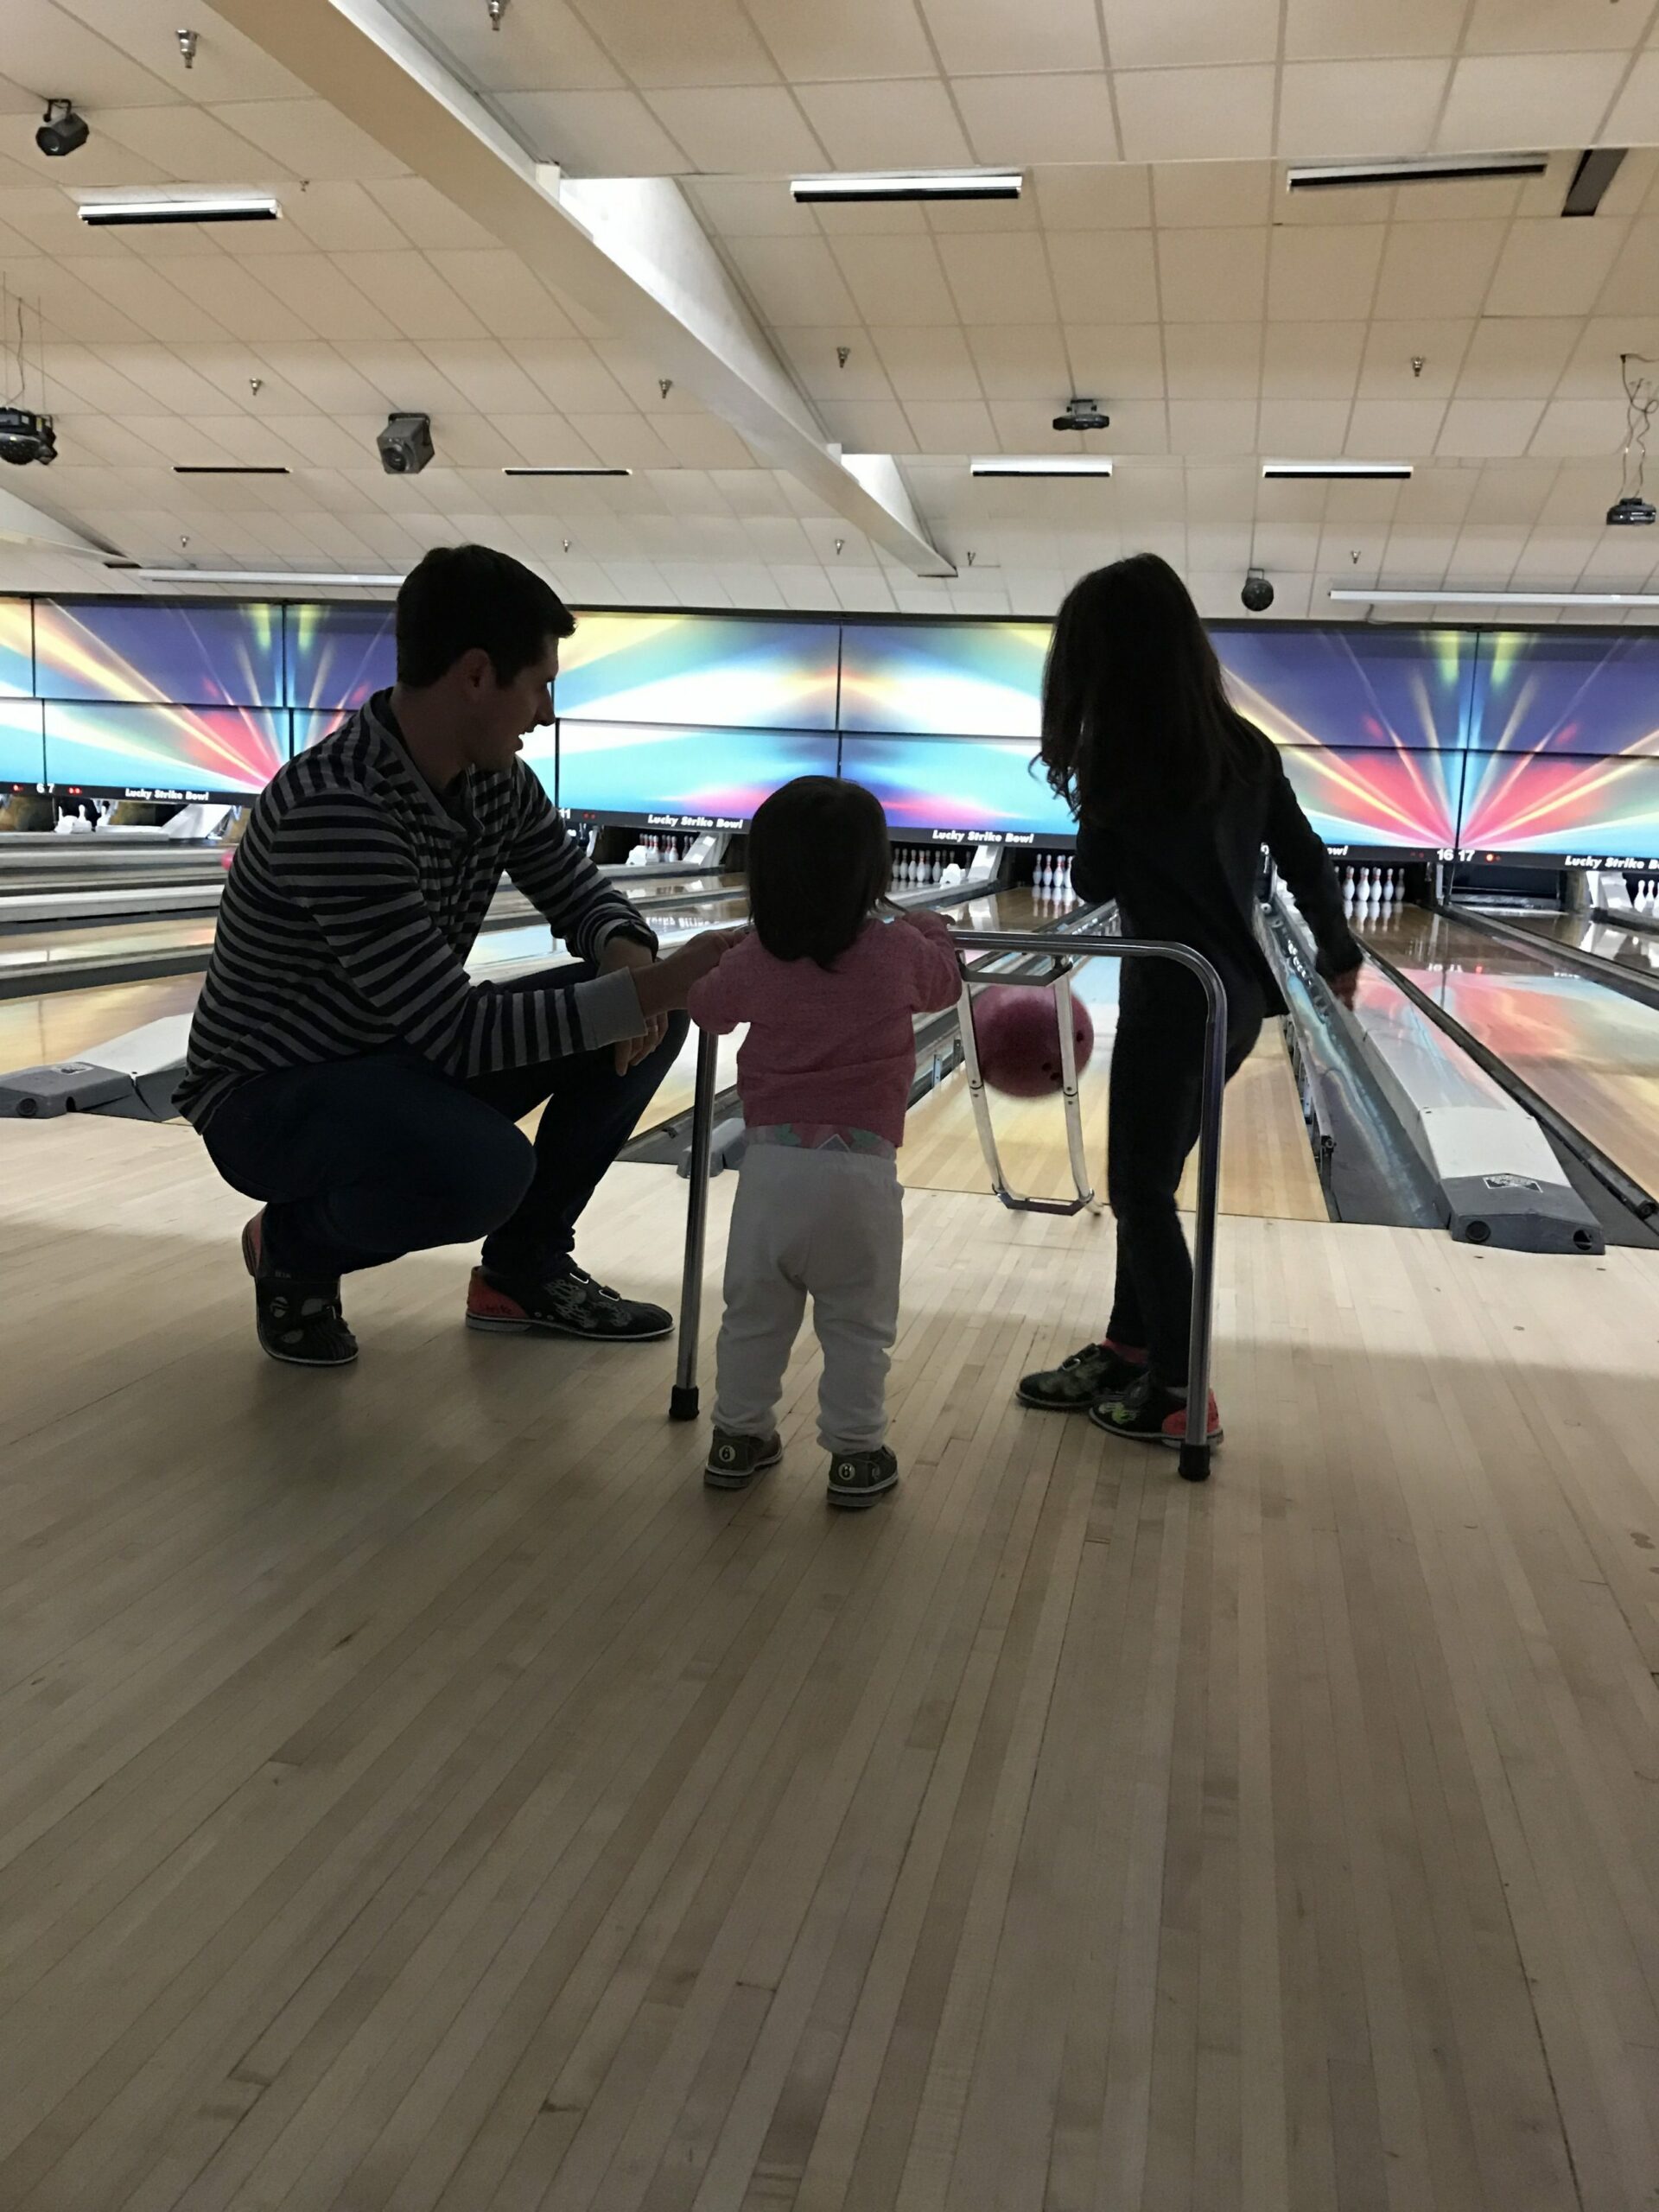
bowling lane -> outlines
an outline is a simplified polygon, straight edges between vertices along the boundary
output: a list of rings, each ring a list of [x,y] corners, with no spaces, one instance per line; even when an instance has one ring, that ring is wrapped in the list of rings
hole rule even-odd
[[[1224,1212],[1261,1217],[1323,1221],[1329,1217],[1281,1030],[1269,1023],[1254,1054],[1229,1086],[1224,1127],[1221,1203]],[[910,1187],[982,1192],[990,1187],[964,1077],[958,1071],[912,1110],[900,1160],[901,1178]],[[1029,1197],[1067,1198],[1072,1187],[1063,1112],[1058,1100],[1017,1101],[992,1095],[991,1109],[1004,1171],[1013,1188]],[[1120,963],[1099,959],[1084,962],[1074,976],[1073,988],[1094,1022],[1097,1046],[1079,1083],[1080,1104],[1093,1180],[1103,1202],[1106,1166],[1106,1109],[1110,1046],[1116,1022]],[[1076,905],[1069,899],[1038,902],[1039,920]],[[1195,1166],[1189,1168],[1181,1202],[1190,1209],[1195,1192]],[[971,925],[1025,928],[1026,920],[986,921]]]
[[[1579,915],[1527,915],[1506,912],[1501,918],[1511,926],[1538,937],[1544,945],[1558,944],[1623,968],[1648,981],[1659,982],[1659,936]]]
[[[1495,1055],[1646,1191],[1659,1194],[1659,1013],[1552,962],[1548,944],[1541,938],[1536,954],[1520,950],[1449,918],[1409,906],[1382,918],[1357,918],[1356,931]]]

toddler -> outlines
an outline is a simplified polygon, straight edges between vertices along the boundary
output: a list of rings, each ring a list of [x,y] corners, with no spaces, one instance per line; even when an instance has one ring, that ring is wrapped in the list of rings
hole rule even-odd
[[[692,989],[687,1003],[696,1022],[719,1035],[748,1024],[738,1060],[738,1084],[748,1133],[728,1246],[713,1437],[704,1477],[711,1488],[741,1490],[782,1457],[775,1420],[782,1379],[809,1295],[823,1358],[819,1439],[830,1455],[828,1499],[834,1507],[867,1508],[898,1484],[898,1463],[887,1444],[885,1384],[898,1319],[904,1223],[895,1161],[916,1065],[912,1016],[953,1005],[962,984],[945,923],[931,913],[877,914],[890,882],[887,823],[876,798],[861,786],[833,778],[804,777],[783,786],[756,810],[748,838],[748,883],[753,927]]]

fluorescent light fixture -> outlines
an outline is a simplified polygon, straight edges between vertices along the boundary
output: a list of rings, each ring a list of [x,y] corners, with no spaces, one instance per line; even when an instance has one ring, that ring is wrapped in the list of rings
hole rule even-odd
[[[1428,182],[1455,182],[1489,179],[1515,180],[1545,173],[1548,157],[1541,153],[1515,153],[1350,163],[1292,166],[1287,172],[1287,188],[1294,193]]]
[[[276,569],[216,569],[161,567],[123,562],[110,562],[105,567],[149,581],[188,585],[200,583],[296,588],[343,587],[396,589],[404,582],[404,573],[293,571]]]
[[[1659,594],[1585,591],[1549,592],[1494,588],[1489,590],[1425,588],[1421,589],[1332,588],[1327,594],[1331,601],[1371,604],[1485,606],[1493,604],[1536,606],[1659,607]]]
[[[794,178],[790,186],[791,195],[798,203],[941,200],[1014,200],[1020,196],[1023,183],[1023,172],[1000,170],[938,170],[919,172],[845,173]]]
[[[1113,460],[1103,456],[1073,455],[1027,455],[974,457],[969,461],[970,474],[975,477],[1111,477],[1114,472]]]
[[[281,217],[281,205],[271,194],[198,194],[184,195],[157,193],[80,201],[77,211],[82,222],[92,226],[111,226],[273,220]]]
[[[1338,460],[1264,461],[1262,476],[1268,480],[1402,480],[1412,478],[1413,465],[1406,462]]]
[[[501,472],[505,477],[523,478],[629,478],[633,472],[628,467],[596,465],[560,465],[550,466],[512,465],[504,467]]]
[[[174,464],[173,473],[184,476],[287,476],[291,472],[285,465],[223,464]]]

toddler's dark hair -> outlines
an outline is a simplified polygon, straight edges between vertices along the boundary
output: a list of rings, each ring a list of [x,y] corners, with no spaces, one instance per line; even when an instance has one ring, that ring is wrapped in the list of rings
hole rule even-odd
[[[780,787],[756,809],[748,834],[747,875],[753,924],[766,951],[783,960],[810,959],[826,969],[853,944],[889,886],[891,860],[887,823],[880,804],[871,792],[857,784],[832,777],[806,776]]]

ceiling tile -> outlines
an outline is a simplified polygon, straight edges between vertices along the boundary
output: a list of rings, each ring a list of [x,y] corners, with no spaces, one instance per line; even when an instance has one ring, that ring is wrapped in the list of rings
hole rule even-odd
[[[572,320],[516,255],[495,248],[486,251],[429,252],[424,258],[466,305],[483,327],[499,339],[568,336],[573,334]]]
[[[481,338],[486,334],[484,324],[423,256],[408,249],[400,252],[340,254],[330,257],[347,283],[378,306],[399,331],[418,343],[438,339]]]
[[[830,8],[816,0],[748,0],[748,13],[786,79],[794,82],[931,74],[936,64],[913,0],[839,0]]]
[[[774,326],[770,333],[775,343],[781,346],[803,387],[817,400],[865,401],[890,398],[893,391],[874,343],[861,331],[855,332],[845,346],[847,359],[838,359],[842,333],[833,326],[817,328]]]
[[[1542,400],[1454,400],[1448,406],[1436,448],[1439,454],[1462,457],[1518,454],[1524,453],[1537,427],[1543,406]]]
[[[822,239],[760,238],[733,241],[731,254],[765,321],[770,323],[829,326],[856,324],[860,316],[828,244]]]
[[[1659,218],[1646,216],[1632,220],[1623,246],[1594,304],[1601,315],[1648,315],[1659,314]],[[1587,227],[1581,222],[1566,226],[1574,231]]]
[[[638,87],[758,86],[776,81],[777,71],[766,48],[737,0],[696,0],[696,3],[665,9],[656,0],[575,0],[575,5],[602,46]]]
[[[1554,391],[1582,327],[1578,318],[1491,317],[1478,322],[1461,368],[1456,393],[1459,399],[1547,397]]]
[[[683,188],[703,218],[705,228],[725,238],[819,235],[815,209],[795,202],[782,180],[705,177],[688,179]]]
[[[8,9],[2,50],[5,72],[11,83],[31,87],[68,86],[85,112],[146,105],[175,105],[178,92],[161,74],[143,67],[115,45],[55,5]]]
[[[658,91],[647,95],[648,104],[677,142],[684,148],[695,168],[715,173],[811,172],[826,165],[824,152],[789,90],[783,86],[742,86]]]
[[[289,256],[261,265],[257,289],[283,313],[273,314],[271,327],[264,331],[245,330],[238,333],[256,339],[317,335],[340,343],[391,336],[396,327],[333,260],[322,255]],[[254,279],[243,277],[244,283],[254,289]]]
[[[1344,400],[1263,400],[1261,406],[1258,435],[1262,454],[1287,459],[1323,458],[1342,454],[1349,419],[1351,404]]]
[[[1507,226],[1496,221],[1452,224],[1402,221],[1391,226],[1385,245],[1373,313],[1382,318],[1472,316],[1480,311],[1504,243]]]
[[[1259,321],[1264,311],[1268,233],[1265,227],[1248,230],[1217,229],[1160,230],[1156,237],[1162,315],[1169,321]]]
[[[898,401],[836,401],[825,399],[818,406],[828,433],[850,452],[883,452],[908,448],[912,435],[906,416]]]
[[[1264,399],[1346,399],[1355,395],[1368,326],[1362,321],[1301,321],[1274,320],[1266,326],[1261,385]]]
[[[974,158],[944,85],[933,78],[886,81],[862,81],[798,86],[799,103],[836,168],[940,168],[968,164]]]
[[[940,237],[936,244],[959,316],[966,323],[1052,323],[1058,315],[1041,238],[1034,233],[1013,233],[996,236],[972,235]]]
[[[983,393],[964,333],[953,324],[921,327],[877,327],[870,334],[893,391],[907,405],[912,400],[977,400]]]
[[[1369,315],[1376,291],[1385,235],[1382,225],[1312,229],[1280,227],[1274,231],[1268,310],[1274,320],[1351,320]]]
[[[1159,320],[1153,235],[1147,232],[1066,232],[1052,234],[1047,241],[1051,267],[1062,320],[1067,323],[1154,322]]]
[[[1356,401],[1351,418],[1346,450],[1355,457],[1413,459],[1433,451],[1446,410],[1445,403],[1438,400],[1377,400],[1363,398]]]
[[[1041,397],[1051,419],[1071,391],[1071,373],[1060,329],[1053,323],[1020,327],[991,325],[969,327],[965,334],[982,391],[992,401]]]
[[[493,417],[518,413],[535,414],[545,408],[543,395],[518,362],[493,339],[480,340],[432,340],[422,347],[438,371],[474,407]]]
[[[500,95],[500,105],[537,156],[559,162],[570,174],[579,176],[671,175],[693,166],[639,96],[632,91],[577,91]]]
[[[292,174],[308,179],[372,179],[404,175],[407,166],[341,114],[320,99],[227,102],[211,111],[230,129]]]
[[[1083,72],[1067,75],[961,78],[952,86],[977,161],[982,162],[1101,163],[1111,162],[1118,149],[1108,80],[1103,73]]]
[[[1255,450],[1257,409],[1255,400],[1237,401],[1220,400],[1170,401],[1168,410],[1171,449],[1177,453],[1249,454]]]
[[[1124,157],[1130,162],[1170,160],[1268,157],[1272,151],[1274,73],[1271,66],[1119,71],[1115,81]]]
[[[565,0],[535,0],[535,6],[512,10],[498,29],[490,24],[486,10],[472,0],[411,0],[410,11],[427,27],[442,49],[460,64],[467,79],[486,91],[608,89],[622,86],[622,75]]]
[[[1017,10],[1008,8],[1006,0],[920,0],[945,71],[953,75],[988,74],[1014,70],[1066,71],[1098,70],[1104,66],[1093,0],[1027,0]]]
[[[832,251],[864,321],[873,324],[944,324],[957,320],[940,264],[935,240],[925,238],[848,238],[836,241]]]
[[[1651,50],[1637,56],[1629,77],[1609,116],[1605,131],[1608,142],[1615,144],[1635,145],[1659,142],[1659,50]]]
[[[1285,52],[1288,59],[1316,59],[1390,55],[1452,54],[1457,51],[1468,0],[1389,0],[1386,10],[1370,6],[1366,0],[1287,0]]]
[[[1268,224],[1273,210],[1274,172],[1269,162],[1205,162],[1160,164],[1150,169],[1156,222],[1160,228],[1243,226]]]
[[[1171,323],[1164,327],[1164,350],[1170,399],[1255,399],[1260,387],[1261,329],[1259,324]]]
[[[217,184],[262,182],[296,174],[289,162],[279,156],[276,159],[206,110],[187,105],[150,105],[100,111],[97,117],[98,130],[150,162],[170,181]]]
[[[1147,227],[1153,219],[1148,168],[1116,163],[1092,167],[1034,167],[1027,189],[1033,189],[1042,225],[1047,232],[1115,230]]]
[[[1586,322],[1572,357],[1560,379],[1556,396],[1560,398],[1597,399],[1614,397],[1620,390],[1619,354],[1628,352],[1659,363],[1659,314],[1646,318],[1637,315],[1596,317]]]
[[[1439,149],[1489,150],[1595,143],[1606,109],[1625,67],[1618,54],[1560,54],[1465,57],[1456,67],[1437,141]]]
[[[1282,72],[1278,137],[1278,154],[1287,160],[1349,160],[1381,156],[1410,156],[1430,148],[1450,70],[1447,60],[1427,58],[1390,60],[1304,62],[1287,65]]]
[[[993,422],[983,402],[932,402],[913,401],[906,403],[906,412],[911,423],[918,448],[924,452],[966,454],[994,449],[995,435]]]
[[[1111,64],[1119,70],[1214,63],[1272,62],[1278,53],[1280,0],[1230,0],[1223,6],[1212,0],[1103,0],[1103,12]]]
[[[1510,316],[1585,314],[1594,305],[1625,239],[1626,219],[1600,217],[1592,220],[1559,219],[1517,221],[1510,230],[1485,301],[1486,314]]]
[[[1445,398],[1451,394],[1475,326],[1474,320],[1406,319],[1374,321],[1370,326],[1361,372],[1360,391],[1363,397],[1374,399]]]
[[[1641,39],[1645,20],[1641,10],[1615,4],[1586,8],[1579,0],[1475,0],[1464,39],[1465,50],[1471,54],[1546,52],[1566,54],[1587,48],[1631,49]]]
[[[322,182],[283,195],[283,221],[266,226],[245,225],[235,241],[237,247],[262,228],[292,232],[312,247],[323,252],[406,249],[411,243],[378,199],[364,185],[354,182]],[[413,178],[391,181],[414,182]]]
[[[1625,409],[1623,400],[1555,399],[1546,407],[1528,450],[1536,455],[1619,455],[1625,435]]]
[[[1062,334],[1071,372],[1071,390],[1084,396],[1096,397],[1113,412],[1115,430],[1119,410],[1112,404],[1120,399],[1162,399],[1166,391],[1160,329],[1155,323],[1112,326],[1068,323]]]

